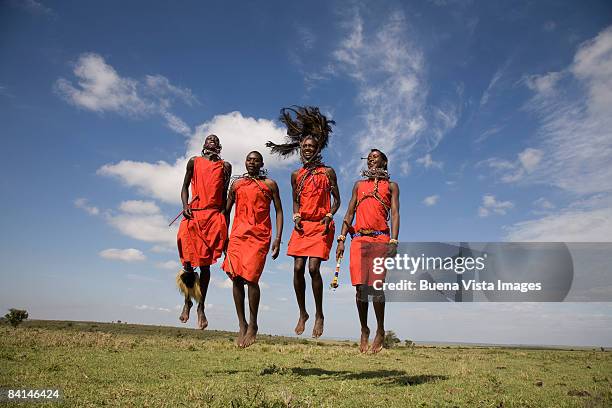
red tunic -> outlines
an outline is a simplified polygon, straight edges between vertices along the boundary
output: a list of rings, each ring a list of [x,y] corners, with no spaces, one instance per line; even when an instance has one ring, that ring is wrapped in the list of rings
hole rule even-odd
[[[298,189],[301,185],[299,211],[304,232],[293,231],[288,246],[287,255],[292,256],[315,257],[327,260],[334,240],[335,226],[333,220],[329,225],[329,230],[326,235],[322,235],[326,226],[320,222],[331,209],[331,183],[325,172],[325,167],[318,167],[313,169],[300,168],[296,180]]]
[[[224,183],[225,179],[223,161],[211,161],[203,157],[195,157],[194,162],[193,174],[191,182],[191,196],[193,201],[191,205],[193,217],[190,221],[185,218],[181,221],[177,236],[177,241],[180,259],[183,265],[188,261],[193,267],[208,266],[215,263],[222,253],[227,234],[227,224],[222,210],[224,203]]]
[[[378,180],[378,196],[385,203],[387,207],[378,200],[371,196],[375,190],[375,180],[368,179],[359,182],[357,188],[357,197],[359,204],[356,210],[355,224],[353,228],[356,233],[362,230],[380,231],[385,234],[374,236],[361,236],[352,238],[350,249],[350,269],[351,281],[353,285],[365,284],[372,287],[374,280],[384,279],[386,273],[377,274],[372,271],[372,265],[374,257],[385,257],[388,249],[387,245],[390,238],[387,217],[391,203],[391,194],[388,180]]]
[[[270,202],[271,204],[272,192],[263,181],[247,178],[237,180],[234,185],[235,199],[235,213],[226,256],[222,268],[232,278],[237,275],[250,282],[258,282],[263,271],[268,251],[270,247],[271,235]]]

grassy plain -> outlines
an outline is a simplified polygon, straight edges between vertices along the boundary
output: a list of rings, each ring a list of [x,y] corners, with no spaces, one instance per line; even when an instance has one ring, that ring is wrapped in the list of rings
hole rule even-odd
[[[430,346],[401,347],[385,350],[376,356],[359,354],[355,342],[317,341],[260,335],[256,344],[245,350],[234,347],[235,333],[166,327],[103,323],[48,321],[28,321],[15,329],[5,324],[0,325],[0,388],[61,388],[64,401],[34,405],[52,406],[97,407],[101,406],[150,407],[208,406],[215,407],[542,407],[612,407],[612,353],[598,350],[575,350]]]

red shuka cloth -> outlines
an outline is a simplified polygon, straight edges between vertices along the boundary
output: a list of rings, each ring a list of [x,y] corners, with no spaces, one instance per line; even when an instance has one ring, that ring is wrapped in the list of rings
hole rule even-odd
[[[227,234],[227,225],[222,209],[223,205],[224,183],[225,179],[223,161],[211,161],[203,157],[195,157],[191,184],[192,210],[193,218],[189,220],[185,218],[181,221],[177,236],[177,242],[180,259],[183,265],[188,262],[194,267],[207,266],[215,263],[222,253]]]
[[[334,240],[335,226],[333,220],[329,225],[329,230],[326,235],[322,235],[325,229],[325,224],[319,223],[331,209],[331,200],[330,196],[331,186],[330,181],[325,172],[325,167],[317,167],[312,171],[302,167],[298,172],[296,183],[298,187],[302,185],[299,210],[301,217],[303,232],[293,231],[288,246],[287,255],[292,256],[315,257],[327,260]]]
[[[268,251],[270,247],[271,233],[270,205],[272,196],[272,192],[263,181],[244,178],[235,182],[234,186],[235,198],[235,213],[226,256],[222,265],[222,269],[227,272],[230,277],[241,276],[247,281],[257,283],[263,271]]]
[[[367,197],[357,206],[355,223],[353,227],[356,233],[360,230],[369,230],[382,231],[386,235],[352,237],[350,249],[350,272],[352,285],[364,284],[372,287],[374,280],[384,280],[385,273],[379,274],[373,273],[372,266],[374,257],[385,257],[388,249],[387,244],[390,238],[387,217],[388,211],[382,203],[375,198],[370,196],[375,190],[375,181],[369,179],[360,181],[357,187],[358,201],[363,197]],[[391,204],[391,196],[388,180],[378,180],[378,195],[389,208]]]

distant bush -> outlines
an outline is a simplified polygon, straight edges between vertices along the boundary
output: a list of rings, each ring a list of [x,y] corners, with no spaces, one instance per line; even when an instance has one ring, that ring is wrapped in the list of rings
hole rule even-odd
[[[413,341],[409,339],[405,339],[407,340],[404,340],[404,343],[405,347],[414,347],[414,345],[415,345]]]
[[[16,327],[28,318],[28,312],[25,310],[23,310],[11,308],[8,313],[4,316],[7,321],[14,327]]]
[[[389,349],[393,347],[397,344],[401,342],[401,341],[397,336],[394,331],[390,330],[385,332],[385,336],[383,344],[383,347]]]

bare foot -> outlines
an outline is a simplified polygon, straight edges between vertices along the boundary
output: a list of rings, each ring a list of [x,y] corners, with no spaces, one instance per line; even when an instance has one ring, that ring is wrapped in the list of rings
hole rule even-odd
[[[186,323],[188,321],[190,313],[190,310],[193,305],[193,303],[191,300],[187,300],[185,303],[180,316],[179,319],[182,323]]]
[[[249,325],[245,335],[242,342],[242,348],[246,348],[250,346],[255,342],[258,329],[258,325]]]
[[[360,345],[359,349],[361,353],[365,353],[368,351],[369,345],[369,341],[370,329],[367,327],[361,329],[361,334]]]
[[[306,321],[309,319],[309,315],[306,313],[302,315],[301,314],[295,329],[295,331],[296,335],[300,335],[304,332],[305,328]]]
[[[376,335],[372,344],[371,353],[375,354],[381,351],[383,347],[384,337],[384,332],[381,332],[377,330]]]
[[[204,311],[204,304],[205,303],[201,302],[198,305],[197,310],[197,314],[198,318],[197,327],[198,329],[203,330],[208,326],[208,322]]]
[[[243,343],[243,339],[246,333],[248,326],[247,322],[245,321],[244,321],[239,324],[239,332],[237,337],[235,341],[236,346],[241,347]]]
[[[319,338],[323,333],[324,323],[324,319],[321,315],[321,317],[317,317],[315,318],[315,322],[312,333],[312,337],[315,338]]]

